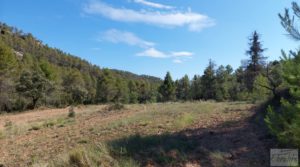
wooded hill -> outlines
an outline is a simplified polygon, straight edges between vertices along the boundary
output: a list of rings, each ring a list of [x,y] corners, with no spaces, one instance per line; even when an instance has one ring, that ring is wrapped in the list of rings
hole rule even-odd
[[[144,75],[138,75],[124,71],[107,69],[101,68],[86,61],[80,58],[64,52],[58,49],[49,47],[48,45],[37,39],[31,33],[24,33],[16,28],[8,26],[4,23],[0,23],[0,52],[1,56],[0,67],[0,111],[5,111],[22,110],[28,108],[33,108],[38,105],[42,105],[58,107],[74,104],[81,104],[102,103],[114,101],[118,101],[128,103],[144,102],[153,100],[155,95],[151,94],[151,90],[156,89],[161,82],[160,78]]]

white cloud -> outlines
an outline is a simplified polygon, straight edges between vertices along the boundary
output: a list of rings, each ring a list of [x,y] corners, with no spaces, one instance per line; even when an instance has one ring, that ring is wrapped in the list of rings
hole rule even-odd
[[[186,58],[192,58],[192,55],[194,55],[194,53],[184,51],[178,52],[165,53],[165,52],[157,50],[158,49],[153,48],[149,48],[144,51],[140,53],[137,53],[137,56],[142,56],[154,58],[173,58],[173,63],[179,64],[184,62],[185,60],[186,62]]]
[[[133,46],[137,46],[143,48],[147,48],[152,47],[156,44],[155,43],[146,41],[140,38],[134,34],[130,32],[117,30],[116,29],[112,29],[103,33],[103,36],[100,38],[106,40],[110,42],[117,43],[124,43]]]
[[[174,58],[173,63],[179,64],[183,63],[183,61],[179,59],[175,59]]]
[[[148,1],[144,0],[132,0],[136,3],[137,3],[151,7],[161,9],[174,9],[174,7],[166,5],[161,4]]]
[[[157,49],[154,47],[155,43],[154,42],[150,42],[140,38],[133,33],[125,31],[122,31],[114,29],[110,29],[100,35],[103,35],[98,39],[108,41],[114,43],[123,43],[131,46],[135,46],[146,49],[144,51],[136,54],[137,56],[141,56],[155,58],[166,58],[173,59],[172,61],[175,63],[183,63],[187,58],[191,58],[195,54],[194,53],[186,51],[168,52],[161,51]],[[93,49],[97,50],[99,49],[97,48],[93,48]]]
[[[149,48],[142,52],[137,54],[137,56],[142,56],[156,58],[166,58],[170,57],[166,54],[154,48]]]
[[[182,51],[178,52],[173,52],[170,54],[174,57],[191,57],[195,54],[194,53],[185,51]]]
[[[197,13],[195,13],[190,10],[186,11],[187,12],[173,11],[164,12],[156,11],[138,11],[130,9],[124,8],[116,8],[99,1],[91,1],[85,5],[84,9],[83,9],[85,13],[90,14],[100,15],[109,19],[117,21],[126,22],[143,23],[156,25],[160,26],[179,27],[187,26],[189,30],[194,31],[199,31],[205,28],[213,26],[215,24],[213,20],[207,16]]]

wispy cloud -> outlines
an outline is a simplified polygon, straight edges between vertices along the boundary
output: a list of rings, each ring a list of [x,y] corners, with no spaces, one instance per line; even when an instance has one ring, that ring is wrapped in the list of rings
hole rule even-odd
[[[168,58],[169,56],[161,51],[158,50],[154,48],[149,48],[144,51],[140,53],[137,53],[137,56],[142,56],[156,58]]]
[[[191,57],[195,54],[194,53],[185,51],[182,51],[178,52],[173,52],[170,54],[174,57]]]
[[[154,48],[149,48],[144,51],[136,54],[138,55],[136,56],[142,56],[154,58],[168,58],[173,59],[172,62],[178,64],[182,63],[188,59],[186,58],[193,58],[191,57],[195,54],[191,52],[182,51],[178,52],[172,52],[168,53],[161,51],[158,50]]]
[[[184,63],[183,62],[183,61],[179,59],[175,59],[174,58],[173,63],[178,64]]]
[[[152,47],[156,44],[155,43],[144,40],[140,38],[134,34],[130,32],[117,30],[116,29],[112,29],[103,33],[102,37],[99,38],[102,40],[104,40],[115,43],[124,43],[133,46],[137,46],[143,48],[147,48]]]
[[[100,1],[91,1],[85,5],[83,11],[88,14],[100,15],[115,21],[128,22],[143,23],[155,25],[159,26],[176,27],[181,27],[186,26],[191,31],[199,31],[205,28],[213,26],[215,24],[213,20],[207,16],[197,13],[195,13],[190,10],[184,12],[178,11],[169,11],[165,12],[155,11],[140,11],[124,8],[116,8],[104,3]]]
[[[123,31],[115,29],[111,29],[101,33],[101,34],[100,38],[99,36],[99,41],[106,41],[114,43],[121,43],[126,44],[132,46],[136,46],[144,49],[144,51],[137,53],[136,56],[148,57],[155,58],[164,58],[173,59],[174,64],[175,63],[182,63],[188,59],[186,58],[191,58],[195,54],[194,53],[186,51],[168,52],[161,51],[155,48],[156,43],[148,41],[147,41],[139,37],[133,33],[131,32]]]
[[[164,9],[174,9],[174,7],[172,6],[170,6],[162,4],[152,2],[145,0],[132,0],[136,3],[137,3],[148,6],[153,8]]]

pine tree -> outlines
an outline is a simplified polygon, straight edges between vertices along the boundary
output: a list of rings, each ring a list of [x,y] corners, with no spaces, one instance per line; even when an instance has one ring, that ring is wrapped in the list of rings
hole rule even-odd
[[[263,56],[263,52],[266,50],[262,48],[262,45],[260,41],[260,37],[258,33],[255,30],[254,32],[250,38],[249,40],[250,40],[249,44],[250,48],[246,53],[250,56],[250,58],[246,63],[245,77],[245,81],[248,91],[252,91],[254,86],[253,85],[256,77],[263,72],[265,64],[266,57]]]
[[[283,77],[285,81],[288,85],[290,97],[286,99],[282,99],[280,108],[276,108],[269,106],[267,115],[265,121],[273,135],[277,137],[277,138],[281,143],[286,145],[290,145],[297,148],[300,148],[300,87],[299,83],[300,79],[300,50],[296,53],[291,52],[292,55],[288,56],[283,52],[282,61],[282,65]],[[294,16],[290,17],[288,9],[286,9],[284,16],[279,14],[280,19],[283,26],[289,34],[294,40],[299,41],[300,39],[300,35],[298,27],[295,26],[294,21]],[[300,9],[297,3],[293,2],[292,7],[294,14],[297,18],[300,18]]]
[[[159,92],[162,96],[162,99],[160,99],[164,102],[168,101],[172,101],[175,100],[175,85],[172,79],[170,72],[167,72],[167,73],[164,80],[163,84],[159,87]]]
[[[128,82],[129,96],[129,103],[133,103],[133,104],[138,102],[138,90],[137,83],[131,80]]]
[[[103,73],[98,79],[97,84],[96,101],[99,103],[103,103],[112,102],[114,99],[118,91],[118,90],[116,87],[115,79],[112,75],[111,73],[108,69],[104,69],[103,72]]]
[[[192,99],[195,100],[200,100],[202,97],[202,92],[201,77],[197,75],[194,75],[194,76],[191,83],[190,94]]]
[[[85,88],[85,83],[81,74],[78,70],[73,70],[68,72],[67,72],[63,78],[63,82],[62,85],[64,90],[67,94],[67,99],[69,104],[82,104],[86,99],[87,94],[87,90]]]
[[[202,87],[203,97],[205,100],[211,99],[215,99],[216,95],[216,83],[215,66],[216,66],[214,62],[211,60],[209,60],[209,63],[207,67],[204,72],[204,74],[201,78],[201,83]]]
[[[190,99],[190,81],[188,76],[186,75],[178,81],[177,82],[175,85],[176,85],[176,96],[178,100],[183,100],[185,101]]]

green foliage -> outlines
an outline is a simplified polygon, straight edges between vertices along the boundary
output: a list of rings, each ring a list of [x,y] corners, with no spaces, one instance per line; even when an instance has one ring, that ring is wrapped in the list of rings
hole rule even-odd
[[[5,44],[1,39],[0,41],[0,75],[2,75],[6,72],[10,71],[12,69],[17,65],[17,61],[16,57],[13,53],[11,49],[6,45]]]
[[[194,75],[194,76],[191,82],[190,94],[192,99],[194,100],[198,100],[202,98],[202,92],[201,81],[201,77],[197,75]]]
[[[216,95],[216,87],[217,85],[215,71],[215,63],[211,60],[210,60],[208,65],[206,69],[204,70],[204,74],[201,79],[201,83],[203,98],[207,100],[208,99],[215,99]]]
[[[275,135],[279,142],[285,145],[289,145],[294,146],[298,148],[300,148],[300,114],[299,116],[300,108],[300,103],[295,104],[291,104],[291,103],[285,100],[281,100],[281,107],[279,111],[275,111],[272,107],[269,106],[268,111],[268,113],[265,119],[265,121],[270,130],[273,135]]]
[[[266,50],[262,48],[262,45],[260,41],[260,37],[258,33],[255,30],[251,37],[249,42],[250,48],[247,52],[247,53],[250,57],[250,59],[246,61],[245,79],[245,83],[249,91],[253,91],[255,78],[260,74],[261,74],[264,69],[264,68],[266,57],[263,56],[263,52]]]
[[[161,82],[159,78],[150,76],[133,74],[125,71],[105,69],[101,69],[97,66],[91,64],[86,61],[57,49],[49,47],[33,37],[32,34],[26,34],[15,28],[7,26],[6,24],[0,23],[0,93],[0,111],[24,110],[26,106],[32,108],[39,104],[48,106],[61,107],[76,104],[85,104],[115,102],[125,103],[152,102],[156,101],[157,93],[157,89]],[[40,81],[37,83],[32,82],[32,77],[36,72]],[[129,88],[129,82],[135,83],[135,88]],[[26,70],[29,74],[27,76],[22,72]]]
[[[48,80],[41,75],[40,73],[36,72],[35,72],[32,74],[28,72],[23,72],[20,77],[19,82],[16,87],[17,92],[18,92],[22,95],[31,99],[32,102],[29,107],[30,109],[34,109],[36,107],[38,100],[40,100],[44,95],[47,89],[48,84]]]
[[[84,81],[80,72],[76,70],[73,70],[68,72],[64,75],[62,85],[64,90],[68,95],[67,97],[69,104],[82,104],[84,101],[86,97],[87,93],[87,91],[84,86],[85,85]]]
[[[162,99],[161,100],[165,102],[166,101],[171,101],[175,100],[175,85],[172,79],[170,72],[167,72],[167,73],[164,80],[163,84],[159,87],[159,92],[162,96]]]
[[[253,91],[251,97],[253,102],[262,101],[268,100],[266,99],[271,96],[271,91],[268,89],[267,88],[271,87],[270,86],[268,82],[268,79],[262,75],[258,75],[255,80],[254,82],[254,86]]]
[[[109,70],[103,70],[103,71],[102,75],[98,78],[97,84],[96,101],[100,103],[104,103],[112,101],[115,95],[117,90],[116,89],[114,85],[115,85],[115,81],[111,74]]]
[[[191,96],[190,95],[190,87],[191,87],[189,78],[186,74],[183,78],[176,82],[175,81],[176,91],[176,98],[179,100],[185,100],[183,101],[189,100]]]
[[[133,81],[129,81],[128,85],[129,93],[129,103],[138,103],[138,94],[139,96],[138,92],[137,83]]]
[[[289,88],[291,97],[287,99],[282,99],[279,107],[275,108],[269,107],[267,117],[266,115],[265,121],[271,132],[275,136],[276,136],[279,142],[285,145],[290,145],[295,147],[300,148],[300,87],[299,83],[300,79],[300,52],[298,51],[297,53],[291,52],[291,55],[287,56],[283,51],[282,54],[282,61],[281,59],[282,67],[282,72],[283,78],[287,87]],[[281,22],[283,26],[293,39],[299,40],[299,33],[298,29],[294,24],[294,17],[292,18],[290,17],[287,8],[284,16],[280,15]],[[295,1],[292,5],[295,16],[299,18],[300,9]]]
[[[216,88],[216,100],[218,101],[222,101],[232,99],[230,94],[230,90],[233,89],[233,77],[231,73],[233,71],[231,66],[229,65],[228,65],[225,67],[221,65],[216,71],[216,79],[217,83]]]

